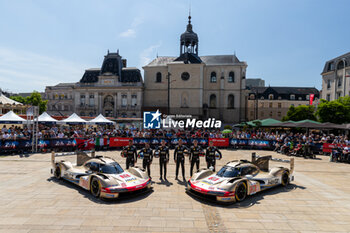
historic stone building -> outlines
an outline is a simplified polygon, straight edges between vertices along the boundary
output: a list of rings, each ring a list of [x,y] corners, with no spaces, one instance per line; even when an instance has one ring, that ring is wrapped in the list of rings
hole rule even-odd
[[[350,73],[350,52],[333,59],[326,62],[322,74],[321,72],[322,78],[322,98],[329,101],[334,100],[347,95],[350,95],[350,79],[349,81]]]
[[[110,53],[109,50],[105,57],[101,68],[87,69],[79,82],[75,83],[61,83],[55,86],[48,86],[45,90],[45,95],[48,102],[48,113],[52,115],[69,115],[74,112],[81,116],[95,116],[101,113],[107,117],[140,118],[141,114],[143,87],[142,77],[139,69],[131,67],[127,67],[127,61],[119,55],[119,51],[116,53]]]
[[[259,119],[274,118],[272,119],[281,120],[286,115],[288,111],[290,106],[309,105],[310,95],[314,94],[313,105],[317,105],[319,98],[319,91],[315,88],[311,87],[253,87],[248,91],[247,110],[247,120],[249,121]]]
[[[247,63],[239,60],[235,55],[225,55],[199,56],[199,39],[197,34],[192,30],[191,17],[190,15],[186,31],[180,37],[180,52],[178,57],[167,57],[161,56],[156,58],[147,65],[143,67],[144,71],[144,82],[145,86],[144,95],[144,110],[153,110],[160,109],[163,113],[167,113],[171,115],[178,114],[190,114],[195,117],[200,118],[214,117],[228,123],[238,122],[245,119],[245,109],[241,106],[245,106],[245,102],[244,94]],[[170,109],[168,113],[168,105]]]

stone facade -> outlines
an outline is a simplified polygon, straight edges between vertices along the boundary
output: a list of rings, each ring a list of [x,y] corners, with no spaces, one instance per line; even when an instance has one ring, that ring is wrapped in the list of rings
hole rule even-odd
[[[141,116],[143,85],[141,74],[139,69],[130,67],[126,67],[126,60],[121,57],[118,53],[108,53],[104,59],[101,69],[90,69],[86,70],[81,80],[77,83],[64,83],[53,86],[46,87],[45,94],[48,101],[48,113],[52,115],[69,115],[74,112],[81,116],[96,116],[100,113],[107,117],[140,118]]]
[[[153,110],[160,109],[163,113],[167,113],[171,115],[178,114],[189,114],[195,117],[205,119],[209,117],[213,117],[221,120],[227,123],[234,123],[245,119],[245,110],[241,106],[245,106],[245,102],[243,90],[245,89],[245,79],[247,64],[246,62],[242,62],[234,55],[198,56],[198,38],[197,34],[193,32],[190,17],[186,32],[181,35],[180,40],[180,57],[157,57],[147,65],[143,67],[144,71],[145,88],[144,93],[144,110]],[[170,108],[168,113],[168,89],[169,91],[169,104]]]
[[[286,115],[290,107],[290,106],[309,105],[310,94],[314,94],[313,106],[316,106],[319,100],[319,92],[316,88],[302,87],[253,87],[248,91],[247,104],[247,111],[246,115],[248,121],[259,119],[274,118],[272,119],[281,120]]]
[[[322,74],[321,72],[322,78],[322,98],[331,101],[350,94],[350,79],[349,81],[350,73],[350,52],[333,59],[326,62]]]

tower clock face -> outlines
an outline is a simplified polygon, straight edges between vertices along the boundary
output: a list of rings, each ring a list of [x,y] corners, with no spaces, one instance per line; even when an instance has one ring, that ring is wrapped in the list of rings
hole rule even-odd
[[[182,80],[186,81],[190,78],[190,74],[187,72],[183,72],[181,76]]]

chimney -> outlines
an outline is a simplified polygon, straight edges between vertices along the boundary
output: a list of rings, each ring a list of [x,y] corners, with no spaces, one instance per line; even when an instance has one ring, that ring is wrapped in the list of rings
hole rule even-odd
[[[127,67],[127,59],[122,59],[123,67]]]

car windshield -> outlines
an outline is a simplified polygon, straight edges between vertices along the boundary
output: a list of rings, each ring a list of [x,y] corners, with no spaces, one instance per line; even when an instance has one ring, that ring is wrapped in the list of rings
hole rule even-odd
[[[222,177],[236,177],[240,176],[240,170],[234,167],[226,166],[225,166],[219,170],[217,174],[217,176]]]
[[[101,164],[100,168],[100,172],[102,173],[109,174],[119,174],[123,172],[123,170],[119,164],[115,162],[107,164]]]

